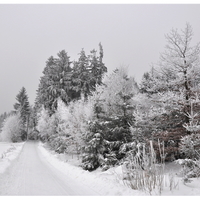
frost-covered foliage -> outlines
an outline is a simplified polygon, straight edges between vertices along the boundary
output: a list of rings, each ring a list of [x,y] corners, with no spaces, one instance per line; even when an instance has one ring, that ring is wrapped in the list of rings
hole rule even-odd
[[[165,150],[167,155],[166,160],[170,161],[180,157],[179,149],[178,149],[181,138],[186,135],[186,131],[183,125],[184,119],[185,121],[185,116],[183,112],[181,112],[182,108],[178,103],[181,98],[177,94],[173,94],[173,92],[158,92],[149,96],[149,95],[145,93],[140,94],[133,96],[133,101],[135,105],[134,115],[135,119],[135,125],[131,127],[132,134],[135,139],[140,142],[146,142],[150,139],[154,139],[153,140],[155,147],[156,152],[159,153],[158,148],[156,148],[158,139],[159,139],[165,143]]]
[[[41,77],[39,87],[37,91],[36,103],[40,106],[42,105],[52,114],[56,112],[57,108],[57,101],[60,97],[65,104],[67,104],[72,101],[80,99],[82,94],[86,99],[90,95],[92,91],[95,91],[96,84],[102,84],[102,78],[107,69],[103,62],[103,48],[100,42],[99,47],[99,56],[97,55],[97,51],[95,50],[90,51],[90,55],[86,56],[84,50],[81,51],[80,56],[78,61],[71,62],[67,52],[63,50],[58,53],[56,59],[52,56],[47,60],[46,65],[43,72],[43,76]]]
[[[16,111],[16,112],[20,113],[20,115],[21,121],[24,127],[24,130],[26,130],[27,126],[27,120],[30,114],[30,105],[28,100],[28,96],[25,88],[23,86],[22,88],[19,92],[16,97],[17,102],[14,104],[14,108]]]
[[[132,98],[138,91],[137,85],[133,78],[128,77],[128,73],[127,68],[121,67],[108,76],[103,80],[103,85],[97,87],[91,98],[93,102],[94,111],[96,119],[90,124],[89,130],[85,138],[86,145],[84,149],[85,155],[84,154],[83,164],[84,168],[90,170],[94,169],[100,166],[104,169],[108,169],[110,165],[114,165],[121,159],[125,156],[124,152],[120,154],[120,146],[125,143],[132,142],[132,135],[130,130],[130,126],[134,124],[134,120],[133,113],[134,105],[132,101]],[[95,141],[97,145],[91,146]],[[93,153],[98,151],[98,156]],[[98,140],[100,142],[98,145]],[[100,136],[97,138],[96,136]]]
[[[198,43],[192,47],[192,41],[193,33],[192,28],[190,24],[186,24],[185,28],[180,32],[176,29],[172,29],[166,36],[166,41],[167,43],[165,47],[165,51],[161,54],[159,63],[157,68],[153,67],[149,72],[145,73],[142,79],[141,86],[140,84],[141,91],[150,94],[161,92],[172,91],[176,93],[183,89],[184,93],[184,97],[185,103],[190,99],[193,92],[197,89],[196,85],[199,84],[200,76],[199,62],[200,44]]]
[[[193,158],[198,151],[200,129],[199,123],[200,117],[198,114],[200,107],[200,96],[199,89],[200,83],[199,56],[200,48],[199,44],[193,47],[191,46],[192,30],[188,23],[186,27],[180,35],[177,30],[173,30],[166,36],[167,42],[165,52],[161,55],[160,64],[158,68],[153,67],[149,72],[145,73],[139,88],[133,77],[129,76],[127,68],[121,67],[103,77],[106,68],[102,62],[103,52],[101,48],[99,57],[96,56],[96,50],[91,51],[91,55],[87,57],[82,49],[79,60],[73,63],[73,67],[65,51],[60,52],[58,60],[52,57],[48,60],[40,86],[37,103],[39,108],[44,105],[38,114],[38,129],[43,140],[48,142],[53,149],[59,153],[67,153],[72,154],[77,153],[82,155],[82,167],[87,170],[93,170],[99,167],[106,169],[113,165],[123,162],[128,156],[137,154],[137,144],[142,143],[149,147],[149,140],[151,140],[155,150],[156,158],[161,162],[159,140],[165,148],[165,161],[170,161],[184,157]]]
[[[83,169],[91,171],[97,168],[102,165],[103,165],[104,161],[104,157],[103,154],[104,154],[106,149],[105,146],[105,141],[101,135],[100,133],[95,133],[92,137],[87,143],[86,141],[86,145],[84,148],[84,152],[82,160],[82,165],[81,165]]]
[[[106,76],[105,77],[103,81],[103,85],[97,87],[95,96],[96,95],[99,99],[98,100],[101,105],[101,109],[106,113],[106,115],[111,117],[113,116],[117,116],[127,114],[129,114],[125,112],[128,112],[129,108],[131,109],[132,104],[131,99],[137,92],[138,94],[138,88],[136,83],[133,77],[128,77],[128,69],[125,67],[121,67],[117,69],[111,74]]]
[[[60,99],[58,99],[58,106],[57,110],[53,115],[49,116],[49,112],[42,108],[38,116],[38,123],[37,128],[40,133],[39,134],[42,140],[47,141],[54,150],[59,153],[81,153],[82,146],[84,146],[83,138],[84,138],[89,126],[88,124],[92,119],[94,114],[92,105],[89,99],[87,102],[82,99],[78,101],[70,102],[68,106]]]
[[[189,179],[192,178],[200,177],[200,160],[198,159],[199,160],[189,159],[180,159],[176,161],[177,163],[181,165],[182,169],[181,170],[182,176],[183,174],[183,179],[182,179],[184,183],[189,183],[193,180]]]
[[[5,113],[0,115],[0,131],[1,133],[1,129],[5,120],[9,115],[9,113],[8,115],[5,111]]]
[[[200,79],[199,60],[200,44],[193,46],[191,44],[193,33],[190,25],[186,23],[185,29],[179,33],[176,29],[172,29],[169,34],[166,35],[166,39],[167,43],[165,47],[165,51],[161,54],[160,61],[158,67],[153,67],[149,72],[144,74],[140,87],[140,91],[147,96],[150,102],[150,106],[145,113],[152,114],[151,110],[155,109],[155,104],[158,113],[151,117],[143,117],[139,126],[144,124],[145,120],[147,122],[143,130],[147,130],[148,134],[148,127],[150,127],[149,134],[154,133],[152,136],[157,139],[158,138],[162,139],[165,143],[167,153],[177,152],[181,138],[186,135],[190,134],[198,130],[198,123],[195,122],[196,126],[190,126],[195,124],[191,124],[192,108],[193,104],[194,104],[194,109],[197,113],[199,109],[199,102],[192,103],[197,96],[197,100],[200,96],[199,89]],[[143,108],[138,111],[144,113]],[[169,146],[168,141],[173,141]],[[178,152],[176,156],[180,156]]]
[[[88,129],[88,122],[92,120],[94,115],[93,111],[93,107],[90,101],[91,100],[85,101],[82,99],[77,101],[71,102],[67,107],[60,99],[58,102],[58,108],[56,113],[55,114],[57,118],[57,137],[61,136],[66,138],[65,139],[65,146],[66,144],[65,151],[67,153],[81,153],[81,147],[84,146],[83,138],[86,133]]]
[[[190,102],[190,112],[187,112],[186,115],[189,120],[189,122],[184,124],[183,125],[183,126],[188,132],[196,134],[194,133],[200,133],[200,127],[199,122],[200,118],[199,111],[200,100],[200,96],[196,93],[193,98]]]
[[[37,129],[39,132],[39,137],[44,141],[48,140],[50,135],[54,133],[54,130],[53,125],[55,123],[52,124],[53,119],[52,118],[54,117],[50,117],[48,113],[44,108],[45,107],[42,107],[39,112],[37,118],[38,118]]]
[[[200,154],[200,134],[193,134],[189,135],[182,137],[179,149],[180,149],[181,153],[185,154],[184,155],[184,157],[191,159],[195,159],[199,158]]]
[[[150,138],[153,131],[154,132],[156,130],[157,126],[155,123],[156,123],[154,120],[155,118],[162,115],[163,114],[167,113],[167,111],[160,101],[159,102],[159,98],[156,93],[156,95],[152,95],[150,99],[147,94],[143,94],[139,93],[140,94],[135,95],[132,99],[135,106],[135,110],[134,110],[133,114],[135,121],[135,125],[131,127],[131,130],[133,134],[135,139],[140,142],[144,142],[144,135],[146,138]]]
[[[39,114],[38,112],[38,118],[37,129],[39,132],[39,136],[42,141],[47,142],[51,147],[53,149],[59,153],[64,152],[67,144],[66,139],[67,134],[64,134],[62,124],[63,126],[63,122],[62,118],[59,118],[60,116],[56,114],[54,114],[50,116],[48,112],[48,111],[43,108],[42,108],[40,112]]]
[[[68,130],[73,137],[74,139],[74,143],[76,147],[76,151],[79,152],[81,151],[81,147],[84,146],[84,142],[83,141],[85,136],[88,131],[89,126],[89,122],[93,120],[94,116],[93,107],[93,105],[89,98],[87,101],[83,101],[85,100],[83,99],[80,100],[75,102],[71,102],[69,106],[70,112],[69,118],[68,121]]]
[[[19,112],[18,114],[14,114],[7,117],[4,122],[3,125],[0,135],[0,137],[1,141],[12,142],[18,142],[22,140],[23,130],[22,122],[20,116]]]

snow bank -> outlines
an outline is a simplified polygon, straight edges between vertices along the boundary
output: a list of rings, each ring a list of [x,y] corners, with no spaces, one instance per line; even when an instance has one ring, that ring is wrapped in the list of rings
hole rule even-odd
[[[112,195],[113,196],[146,196],[150,193],[142,191],[133,190],[123,184],[123,175],[121,166],[115,167],[103,172],[99,169],[92,172],[85,171],[80,167],[76,166],[69,160],[68,164],[64,155],[60,155],[44,147],[43,143],[39,143],[39,149],[44,157],[50,164],[56,168],[61,171],[69,177],[90,188],[100,195],[108,196]],[[200,196],[200,178],[195,179],[190,183],[184,185],[182,181],[180,176],[176,175],[180,169],[180,165],[179,167],[176,163],[170,163],[166,165],[166,171],[164,177],[164,186],[163,190],[161,194],[163,196]],[[170,178],[173,178],[173,182],[176,186],[170,192],[169,181]],[[152,191],[152,196],[160,195],[158,191]],[[77,165],[77,161],[73,162]]]
[[[24,144],[24,142],[18,143],[12,143],[4,142],[0,142],[0,173],[4,173],[7,168],[10,164],[12,160],[13,160],[18,156],[21,151]]]
[[[144,192],[133,190],[122,184],[118,176],[117,171],[121,170],[119,167],[115,169],[109,170],[105,172],[101,172],[100,170],[97,170],[93,172],[89,172],[84,170],[80,167],[71,165],[65,162],[60,160],[55,153],[50,151],[43,147],[45,146],[40,142],[39,145],[39,149],[42,154],[49,163],[57,169],[61,171],[69,177],[84,185],[97,193],[97,194],[107,196],[111,195],[114,196],[130,196],[147,195]]]

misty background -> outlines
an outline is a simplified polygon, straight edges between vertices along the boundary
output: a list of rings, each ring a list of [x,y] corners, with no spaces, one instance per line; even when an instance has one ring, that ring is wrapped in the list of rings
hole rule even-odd
[[[26,88],[29,98],[30,103],[33,104],[36,96],[36,92],[42,72],[46,64],[47,59],[51,56],[57,57],[57,53],[63,49],[67,51],[71,61],[78,59],[78,55],[83,47],[87,56],[93,48],[98,50],[98,45],[100,41],[104,51],[104,56],[103,61],[110,72],[122,65],[129,66],[129,74],[135,77],[136,81],[139,83],[144,72],[148,71],[153,63],[158,62],[160,53],[164,51],[164,46],[166,45],[165,34],[169,33],[172,28],[184,29],[187,22],[191,24],[194,34],[192,43],[195,44],[200,41],[200,28],[199,24],[200,14],[200,4],[194,4],[173,5],[165,4],[158,5],[154,4],[98,4],[63,4],[59,5],[55,4],[15,4],[8,5],[0,4],[0,104],[0,114],[13,110],[13,105],[16,101],[15,98],[22,86]]]

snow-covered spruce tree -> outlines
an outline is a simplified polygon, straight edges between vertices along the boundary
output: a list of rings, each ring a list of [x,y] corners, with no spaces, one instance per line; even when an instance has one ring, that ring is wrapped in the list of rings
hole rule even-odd
[[[160,75],[159,76],[159,72],[155,69],[156,68],[152,66],[150,71],[149,72],[145,72],[142,77],[142,79],[139,85],[140,91],[140,92],[144,94],[144,93],[148,95],[149,97],[152,94],[158,93],[160,89],[161,88],[157,86],[160,84],[158,80]]]
[[[0,139],[1,141],[10,142],[18,142],[22,140],[22,130],[23,128],[21,120],[22,120],[21,117],[20,113],[16,113],[18,114],[13,114],[8,116],[5,120],[3,124],[3,126],[0,135]]]
[[[55,58],[52,56],[47,60],[46,65],[43,72],[43,76],[41,77],[39,87],[37,91],[36,103],[38,107],[42,105],[44,106],[44,108],[48,110],[50,114],[52,114],[56,111],[57,107],[57,100],[59,96],[65,103],[68,103],[72,98],[71,84],[71,80],[72,72],[71,63],[67,54],[63,49],[62,51],[61,51],[57,54],[59,58]]]
[[[102,84],[102,80],[104,75],[107,71],[107,67],[104,65],[103,60],[103,48],[100,42],[99,45],[99,58],[96,54],[97,51],[94,48],[91,52],[91,55],[88,56],[89,64],[89,68],[91,72],[91,76],[90,81],[92,88],[93,86],[93,91],[94,91],[97,85],[101,85]]]
[[[181,141],[180,146],[179,148],[181,153],[183,153],[185,158],[194,159],[200,159],[200,134],[196,134],[192,133],[191,135],[187,135],[182,138]]]
[[[80,55],[79,60],[74,62],[73,72],[72,79],[72,84],[74,88],[77,92],[77,97],[80,97],[82,93],[86,99],[88,95],[89,95],[91,91],[90,80],[89,62],[88,58],[85,53],[84,49],[82,49],[79,55]]]
[[[191,109],[190,113],[187,114],[187,115],[189,119],[189,123],[185,123],[183,126],[183,127],[192,134],[189,135],[185,135],[187,136],[182,137],[180,145],[180,150],[184,155],[185,158],[196,159],[200,159],[200,126],[199,122],[200,118],[199,113],[199,106],[200,100],[198,96],[196,96],[196,98],[191,101],[190,109]]]
[[[184,183],[187,183],[193,181],[189,178],[199,177],[200,175],[200,138],[199,111],[199,101],[200,101],[198,96],[195,97],[197,98],[193,100],[190,107],[191,109],[190,115],[188,112],[189,124],[186,123],[183,125],[186,130],[192,133],[181,138],[180,146],[179,149],[182,154],[183,159],[179,159],[177,162],[182,166],[182,170],[181,171],[183,175],[183,179],[182,179]]]
[[[101,85],[102,83],[102,79],[104,75],[107,71],[107,69],[103,62],[103,49],[101,43],[99,45],[99,56],[96,55],[97,51],[96,50],[92,50],[90,55],[86,56],[85,51],[82,49],[80,53],[80,57],[79,57],[78,61],[74,62],[73,72],[72,79],[72,83],[73,89],[77,92],[77,96],[76,99],[80,99],[82,95],[87,99],[88,96],[92,94],[93,91],[95,91],[96,85]]]
[[[15,111],[19,113],[20,115],[22,125],[23,129],[22,130],[23,132],[21,136],[22,136],[22,140],[23,140],[27,139],[27,135],[29,123],[30,109],[30,105],[28,100],[28,96],[25,88],[23,86],[22,88],[18,94],[17,94],[16,98],[17,102],[14,105],[14,107]]]
[[[90,123],[90,130],[87,137],[86,154],[83,160],[83,164],[85,163],[94,169],[99,166],[104,166],[102,167],[106,169],[110,164],[114,164],[125,155],[119,154],[120,147],[122,144],[127,143],[132,141],[132,137],[130,127],[134,123],[133,112],[133,106],[131,98],[136,94],[138,90],[137,85],[133,78],[127,76],[127,68],[121,67],[113,72],[112,74],[107,76],[103,81],[103,85],[97,87],[96,91],[93,93],[94,111],[97,119]],[[98,154],[94,154],[95,151]]]

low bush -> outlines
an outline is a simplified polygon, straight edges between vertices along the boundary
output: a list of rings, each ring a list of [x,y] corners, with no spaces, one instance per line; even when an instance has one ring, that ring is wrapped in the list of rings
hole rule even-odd
[[[193,180],[190,179],[193,178],[200,177],[200,160],[186,159],[180,159],[176,161],[177,163],[181,165],[182,169],[181,168],[181,173],[183,177],[183,179],[182,179],[185,185],[185,183],[189,183]]]

